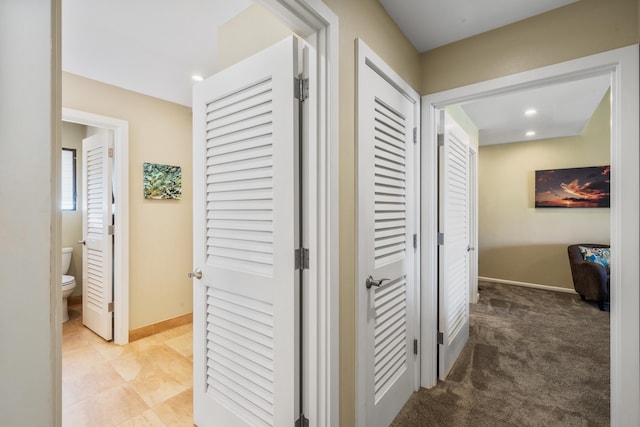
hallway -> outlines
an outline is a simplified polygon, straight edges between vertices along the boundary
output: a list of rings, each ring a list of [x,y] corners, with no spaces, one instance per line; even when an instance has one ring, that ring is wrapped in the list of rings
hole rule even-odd
[[[480,301],[471,305],[469,340],[445,381],[440,381],[433,389],[421,389],[415,393],[394,421],[393,426],[401,427],[446,426],[456,427],[469,426],[563,426],[610,425],[610,368],[609,343],[610,313],[599,310],[595,303],[581,301],[578,295],[574,294],[479,281]]]

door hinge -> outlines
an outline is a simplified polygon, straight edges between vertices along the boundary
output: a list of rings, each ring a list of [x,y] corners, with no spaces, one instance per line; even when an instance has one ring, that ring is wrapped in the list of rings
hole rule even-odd
[[[418,353],[418,339],[414,339],[413,344],[413,351],[416,356]]]
[[[309,79],[294,78],[294,98],[301,102],[305,101],[309,95]]]
[[[417,143],[417,128],[413,128],[413,140],[414,144]]]
[[[109,148],[108,151],[108,156],[109,158],[113,158],[114,156],[114,150],[113,148]]]
[[[108,302],[108,312],[114,312],[114,302],[110,302],[109,304]]]
[[[441,345],[442,344],[444,343],[444,334],[442,332],[438,332],[437,335],[437,343]]]
[[[295,270],[300,270],[309,269],[309,250],[306,248],[300,248],[295,250]]]
[[[437,139],[439,148],[444,146],[444,134],[439,133],[438,135],[437,133]]]
[[[300,414],[300,416],[298,420],[296,420],[295,425],[295,427],[309,427],[309,420],[306,418],[304,414]]]
[[[413,245],[414,249],[417,249],[418,245],[418,236],[417,234],[413,234]]]
[[[444,233],[438,233],[437,240],[438,245],[444,245]]]
[[[108,235],[114,235],[115,233],[115,226],[113,225],[109,225],[108,228]]]

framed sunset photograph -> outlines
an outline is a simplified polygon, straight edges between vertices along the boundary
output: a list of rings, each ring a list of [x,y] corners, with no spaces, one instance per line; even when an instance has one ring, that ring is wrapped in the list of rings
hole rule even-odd
[[[590,167],[544,170],[535,171],[535,208],[610,208],[610,166],[595,166]]]

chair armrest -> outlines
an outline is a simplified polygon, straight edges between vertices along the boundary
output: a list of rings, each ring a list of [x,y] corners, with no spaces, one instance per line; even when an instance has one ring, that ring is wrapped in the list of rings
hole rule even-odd
[[[609,281],[608,274],[605,267],[598,263],[589,261],[584,261],[574,264],[576,284],[576,291],[588,298],[599,301],[603,301],[607,299],[609,294]]]

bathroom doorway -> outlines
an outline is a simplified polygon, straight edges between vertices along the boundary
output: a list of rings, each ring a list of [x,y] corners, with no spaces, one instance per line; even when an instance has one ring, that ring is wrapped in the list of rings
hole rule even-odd
[[[121,120],[71,109],[63,108],[62,115],[63,123],[68,123],[70,129],[79,129],[86,128],[85,137],[101,132],[108,132],[112,134],[114,146],[112,185],[114,197],[112,211],[117,222],[113,230],[112,272],[113,276],[113,343],[121,345],[127,344],[129,340],[129,260],[128,249],[129,245],[128,172],[128,122]],[[72,259],[74,268],[79,259],[81,267],[82,257],[82,250],[80,244],[75,244]],[[74,293],[77,297],[82,291],[82,283],[83,277],[81,277]],[[78,207],[76,222],[81,221],[82,209]],[[81,144],[76,160],[81,160]],[[80,188],[84,188],[84,183],[78,181]],[[76,169],[81,171],[84,166],[79,165]],[[83,240],[82,234],[75,242]],[[73,262],[73,255],[77,261]],[[63,234],[65,233],[63,221]]]

